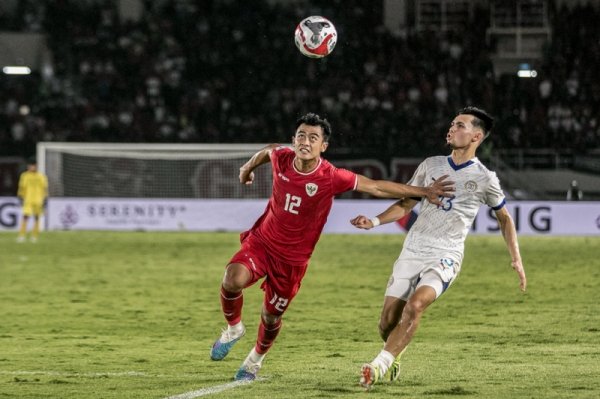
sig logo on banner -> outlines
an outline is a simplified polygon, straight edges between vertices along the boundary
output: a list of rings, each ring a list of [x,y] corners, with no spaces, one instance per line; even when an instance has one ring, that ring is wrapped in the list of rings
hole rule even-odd
[[[530,206],[522,205],[507,205],[508,210],[513,219],[517,232],[540,233],[550,233],[552,230],[552,207],[545,205]],[[496,232],[500,230],[493,208],[487,208],[487,212],[483,206],[474,222],[472,228],[473,232]]]
[[[16,198],[8,197],[0,197],[0,230],[16,230],[18,227],[20,211],[20,206],[19,202]]]

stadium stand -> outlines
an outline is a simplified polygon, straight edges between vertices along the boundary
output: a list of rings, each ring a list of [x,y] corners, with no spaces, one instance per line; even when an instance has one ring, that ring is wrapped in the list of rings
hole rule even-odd
[[[440,152],[449,116],[465,104],[475,104],[493,111],[498,121],[497,128],[480,155],[488,159],[494,151],[518,148],[548,149],[570,154],[584,154],[600,146],[600,81],[593,76],[600,67],[600,43],[594,28],[600,17],[598,8],[582,1],[570,7],[549,2],[551,40],[547,45],[536,79],[520,79],[514,75],[494,76],[492,61],[493,46],[486,42],[486,30],[490,23],[490,11],[478,1],[465,28],[446,32],[410,29],[391,33],[382,26],[383,3],[348,0],[297,2],[254,1],[251,7],[241,7],[234,1],[158,1],[144,1],[140,19],[121,19],[116,1],[20,0],[8,12],[0,13],[0,31],[45,33],[54,60],[52,73],[35,72],[27,77],[0,76],[0,156],[30,156],[38,141],[208,143],[251,143],[271,141],[278,133],[280,141],[288,141],[289,128],[296,116],[309,110],[325,114],[333,122],[336,134],[333,155],[377,155],[381,157],[420,157]],[[332,56],[317,62],[300,56],[293,44],[292,32],[298,20],[309,14],[329,15],[338,28],[340,41]]]

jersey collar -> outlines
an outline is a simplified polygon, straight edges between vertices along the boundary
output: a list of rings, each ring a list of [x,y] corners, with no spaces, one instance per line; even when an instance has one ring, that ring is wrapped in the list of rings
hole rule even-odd
[[[448,156],[447,159],[450,166],[456,171],[460,170],[469,166],[473,164],[477,161],[477,158],[474,158],[464,163],[458,165],[454,163],[451,156]]]
[[[320,157],[317,165],[312,171],[308,172],[302,172],[297,169],[295,165],[295,161],[296,157],[294,157],[292,161],[292,164],[294,171],[301,175],[310,175],[316,172],[320,167],[322,163],[322,158]]]

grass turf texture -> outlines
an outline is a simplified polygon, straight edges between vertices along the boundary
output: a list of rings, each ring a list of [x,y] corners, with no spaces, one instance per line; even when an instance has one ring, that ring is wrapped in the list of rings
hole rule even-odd
[[[600,398],[600,314],[597,302],[600,274],[598,259],[599,237],[575,238],[521,237],[521,248],[529,280],[529,291],[522,295],[501,236],[468,238],[466,256],[460,279],[424,314],[419,331],[404,357],[400,384],[378,386],[367,394],[357,385],[361,363],[371,360],[381,348],[377,324],[384,291],[391,267],[401,247],[402,236],[372,234],[367,236],[325,235],[318,245],[301,290],[285,317],[283,331],[263,364],[262,381],[214,394],[210,398],[365,398],[413,397],[444,398],[457,396],[479,398]],[[238,247],[237,234],[66,232],[43,234],[38,244],[15,244],[15,234],[0,233],[0,398],[162,398],[228,383],[254,343],[263,293],[257,285],[245,291],[244,318],[249,333],[223,362],[211,362],[207,351],[225,324],[219,306],[219,287],[225,263]]]

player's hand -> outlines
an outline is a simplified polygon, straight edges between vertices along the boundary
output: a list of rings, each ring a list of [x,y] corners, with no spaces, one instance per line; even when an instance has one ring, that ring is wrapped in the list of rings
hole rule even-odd
[[[433,182],[430,186],[426,187],[427,192],[426,197],[429,202],[435,205],[441,205],[443,197],[452,197],[455,190],[454,185],[455,181],[447,181],[448,175],[443,175]]]
[[[365,216],[361,215],[358,216],[350,220],[350,223],[354,226],[360,229],[363,229],[368,230],[374,227],[370,219]]]
[[[518,273],[520,282],[520,287],[521,291],[525,292],[526,290],[527,284],[527,280],[522,262],[520,259],[519,260],[515,260],[511,261],[511,265],[514,270]]]
[[[240,169],[239,179],[241,184],[244,184],[249,185],[253,183],[255,177],[253,172],[248,168],[243,166]]]

